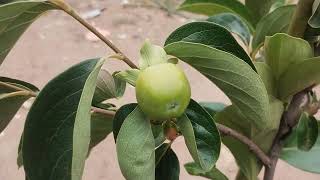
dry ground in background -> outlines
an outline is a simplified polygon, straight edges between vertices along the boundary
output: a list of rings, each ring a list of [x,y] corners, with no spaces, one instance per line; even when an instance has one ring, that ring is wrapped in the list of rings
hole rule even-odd
[[[109,48],[100,42],[94,42],[90,41],[85,38],[87,31],[71,18],[59,12],[52,12],[41,18],[26,32],[0,68],[0,75],[13,77],[33,83],[39,87],[43,87],[49,80],[70,66],[83,60],[88,58],[104,56],[112,54]],[[158,9],[136,8],[124,8],[120,6],[119,0],[82,1],[70,0],[69,2],[82,13],[86,12],[95,8],[107,8],[99,17],[89,20],[99,28],[111,33],[107,36],[117,45],[132,59],[137,63],[138,51],[145,38],[149,38],[154,43],[162,45],[166,37],[177,27],[187,22],[184,18],[177,16],[168,17],[166,13]],[[18,170],[16,163],[17,149],[20,136],[22,131],[26,113],[30,105],[27,103],[17,114],[12,122],[0,137],[0,180],[24,180],[23,168]],[[124,179],[121,174],[117,162],[114,142],[111,135],[107,139],[94,149],[86,164],[84,176],[83,180],[120,180]],[[202,101],[218,101],[228,103],[228,98],[217,88],[191,68],[183,65],[192,85],[193,98]],[[276,173],[276,180],[282,180],[286,179],[295,180],[313,180],[320,179],[320,175],[316,175],[298,170],[280,161]],[[221,158],[219,159],[218,166],[230,179],[234,179],[235,174],[237,170],[232,155],[223,147]],[[173,145],[176,152],[182,165],[187,162],[191,161],[191,159],[181,137]],[[113,61],[108,61],[104,67],[110,70],[117,70],[127,68],[124,63]],[[135,101],[132,88],[128,87],[128,90],[124,98],[120,100],[120,104]],[[189,176],[181,165],[181,179],[185,180],[202,179],[203,178]]]

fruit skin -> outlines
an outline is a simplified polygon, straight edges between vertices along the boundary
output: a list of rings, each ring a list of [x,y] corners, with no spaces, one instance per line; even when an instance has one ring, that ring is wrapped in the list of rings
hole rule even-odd
[[[191,91],[189,83],[184,73],[180,68],[173,64],[169,63],[164,63],[162,64],[154,65],[147,68],[140,73],[136,82],[136,96],[138,104],[141,109],[147,116],[153,120],[162,121],[181,116],[187,107],[189,103],[191,95]]]

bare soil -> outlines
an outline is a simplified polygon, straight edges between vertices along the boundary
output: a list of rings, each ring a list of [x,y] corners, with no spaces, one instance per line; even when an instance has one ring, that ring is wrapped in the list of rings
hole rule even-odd
[[[112,52],[104,43],[91,41],[86,38],[88,31],[68,16],[60,12],[55,11],[47,14],[42,17],[32,25],[23,36],[9,55],[6,60],[0,68],[0,75],[24,80],[32,83],[42,88],[49,80],[72,65],[88,58],[112,55]],[[89,20],[99,28],[105,31],[109,38],[133,60],[137,63],[139,48],[147,37],[154,43],[163,45],[165,39],[174,29],[190,20],[188,20],[180,16],[170,16],[164,11],[154,8],[137,7],[123,8],[120,4],[119,0],[99,0],[81,1],[71,0],[69,1],[80,13],[84,13],[96,8],[106,8],[100,16]],[[24,175],[23,168],[18,169],[16,164],[17,148],[27,112],[30,107],[30,103],[26,103],[16,116],[12,122],[0,136],[0,180],[24,180]],[[119,169],[117,161],[114,142],[112,136],[110,136],[94,149],[87,161],[83,180],[120,180],[124,179]],[[192,68],[182,64],[191,82],[192,86],[193,98],[200,101],[215,101],[229,103],[228,99],[220,90]],[[313,180],[320,179],[320,175],[311,174],[294,168],[284,162],[280,161],[276,173],[276,180],[282,180],[286,179],[295,180]],[[183,142],[183,138],[179,138],[174,144],[174,148],[178,155],[181,164],[181,180],[188,180],[201,179],[203,178],[189,176],[184,169],[182,165],[192,160]],[[225,147],[223,148],[221,158],[219,159],[218,166],[230,179],[234,179],[237,169],[232,156]],[[108,61],[104,67],[109,70],[113,71],[127,68],[125,64],[115,61]],[[128,87],[128,90],[124,98],[116,103],[120,105],[129,102],[135,101],[133,88]]]

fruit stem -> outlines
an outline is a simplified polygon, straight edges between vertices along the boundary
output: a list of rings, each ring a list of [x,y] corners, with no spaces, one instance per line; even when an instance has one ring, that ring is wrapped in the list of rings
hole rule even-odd
[[[57,6],[65,12],[71,16],[80,23],[84,26],[90,31],[94,34],[107,45],[115,52],[118,54],[121,54],[122,58],[120,59],[123,61],[132,68],[137,69],[139,68],[128,58],[128,57],[123,54],[119,48],[115,46],[112,42],[105,37],[94,27],[81,17],[70,5],[63,0],[49,0],[49,1]]]

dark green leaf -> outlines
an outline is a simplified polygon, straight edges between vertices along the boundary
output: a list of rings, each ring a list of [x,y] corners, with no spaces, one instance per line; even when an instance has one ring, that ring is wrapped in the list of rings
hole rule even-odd
[[[117,77],[112,75],[106,70],[102,69],[99,73],[97,84],[93,100],[93,105],[99,104],[100,103],[108,99],[121,97],[124,94],[126,86],[126,82],[122,80]]]
[[[33,94],[37,92],[38,88],[31,84],[26,82],[15,79],[4,77],[0,77],[0,132],[1,132],[5,129],[12,119],[17,112],[26,100],[27,100],[34,95]]]
[[[235,14],[239,16],[247,23],[249,27],[253,30],[255,25],[257,22],[254,17],[251,13],[249,9],[245,7],[242,3],[237,0],[185,0],[183,4],[180,7],[180,9],[186,11],[199,14],[210,16],[222,13],[226,13],[226,12]]]
[[[155,178],[155,144],[150,122],[145,116],[138,106],[125,118],[125,119],[118,134],[117,139],[116,145],[118,160],[121,171],[123,175],[126,179],[135,180],[146,179],[150,180]]]
[[[80,180],[82,176],[85,160],[87,156],[90,140],[90,116],[91,104],[96,84],[98,74],[104,61],[101,59],[93,59],[85,61],[70,68],[49,82],[43,89],[38,96],[30,110],[25,123],[22,148],[24,168],[28,179],[35,180],[51,179]]]
[[[229,31],[238,35],[247,46],[249,46],[250,42],[251,33],[247,25],[243,22],[241,18],[238,17],[238,16],[231,13],[223,13],[213,16],[210,17],[206,20],[217,24],[218,24],[224,27],[229,30]]]
[[[133,103],[131,104],[127,104],[119,108],[116,113],[114,117],[113,124],[113,133],[115,141],[117,140],[117,137],[123,123],[129,114],[137,107],[137,103]]]
[[[295,5],[289,5],[287,6],[283,6],[276,9],[262,18],[257,25],[255,34],[252,41],[252,48],[255,52],[257,48],[261,46],[261,44],[265,41],[265,37],[274,35],[275,33],[286,32],[296,7]],[[258,3],[261,1],[251,0]]]
[[[179,180],[180,168],[179,162],[178,158],[173,150],[171,149],[170,144],[165,143],[156,149],[155,153],[156,157],[156,161],[155,178],[157,180]]]
[[[0,82],[4,83],[8,83],[8,84],[22,88],[28,91],[37,92],[40,90],[34,85],[27,82],[16,79],[5,77],[1,77],[0,75]],[[1,89],[0,92],[1,93],[3,93]],[[11,90],[10,92],[12,92]]]
[[[214,119],[214,117],[216,114],[217,113],[222,111],[226,106],[225,104],[216,102],[201,102],[199,103]]]
[[[320,151],[320,132],[318,135],[317,141],[311,150],[307,152],[305,151],[300,151],[297,146],[297,130],[295,129],[287,139],[283,149],[281,153],[280,158],[288,163],[293,166],[302,170],[314,173],[316,173],[320,174],[320,155],[319,157]],[[320,127],[320,122],[318,122],[318,130]]]
[[[102,141],[112,132],[113,128],[113,116],[108,116],[104,114],[97,113],[93,113],[91,116],[91,134],[90,145],[90,149],[97,145],[98,144]]]
[[[278,80],[291,64],[299,63],[304,60],[313,56],[312,48],[310,46],[308,42],[302,39],[293,37],[283,33],[278,33],[270,37],[267,37],[265,41],[265,46],[266,62],[270,67],[276,80]]]
[[[315,0],[313,6],[313,11],[312,15],[309,20],[308,23],[312,28],[320,28],[320,19],[319,21],[320,17],[320,1],[316,0]]]
[[[182,117],[178,119],[178,124],[177,122],[178,127],[185,139],[185,141],[189,151],[195,162],[199,164],[202,168],[206,170],[210,170],[215,164],[219,156],[221,143],[220,136],[216,126],[213,119],[209,113],[201,107],[198,103],[193,100],[191,100],[189,105],[185,113]]]
[[[219,170],[215,167],[208,171],[204,171],[197,163],[191,162],[184,165],[184,166],[187,172],[192,175],[197,176],[201,176],[209,179],[216,180],[228,180],[228,178]]]
[[[319,72],[320,64],[320,57],[315,57],[303,61],[299,63],[294,64],[290,65],[284,74],[283,74],[279,80],[278,85],[279,83],[279,96],[282,100],[286,100],[292,95],[312,85],[319,84],[320,82],[320,70]]]
[[[312,116],[310,116],[306,113],[302,113],[301,118],[300,116],[299,122],[297,126],[297,140],[298,148],[303,151],[308,151],[313,147],[317,140],[318,136],[318,127],[317,120]]]
[[[167,45],[165,49],[167,53],[175,56],[197,69],[201,73],[203,74],[220,88],[241,111],[246,118],[255,124],[258,129],[264,129],[271,125],[269,115],[269,102],[267,92],[261,79],[257,73],[246,63],[234,56],[230,54],[205,45],[187,42],[178,42]]]
[[[216,48],[220,50],[228,52],[236,56],[247,63],[255,70],[255,68],[250,58],[240,45],[239,45],[235,39],[229,31],[223,27],[214,23],[208,22],[193,22],[182,26],[169,35],[165,43],[166,46],[176,42],[187,42],[198,43],[209,46],[213,48]]]
[[[247,8],[251,10],[256,20],[259,21],[264,15],[268,14],[269,11],[274,2],[278,1],[280,0],[249,0],[245,0],[245,4]]]
[[[58,8],[46,0],[38,0],[36,1],[20,1],[14,2],[7,4],[0,5],[0,40],[1,38],[0,45],[0,66],[5,58],[13,47],[16,42],[24,32],[29,26],[31,24],[43,13],[49,10]]]

